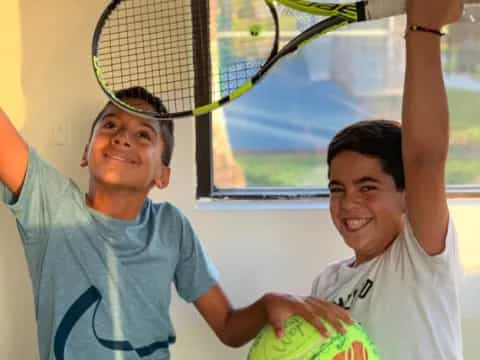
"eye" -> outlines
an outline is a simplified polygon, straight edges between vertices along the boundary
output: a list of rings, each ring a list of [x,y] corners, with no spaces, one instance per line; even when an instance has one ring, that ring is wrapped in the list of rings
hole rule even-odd
[[[139,131],[137,134],[138,137],[142,139],[144,139],[150,141],[151,141],[152,138],[148,131]]]
[[[369,192],[377,189],[377,187],[372,185],[364,185],[360,187],[360,191],[365,192]]]
[[[112,120],[107,120],[103,125],[102,127],[107,129],[111,129],[115,128],[116,125],[115,124]]]
[[[342,192],[344,190],[340,187],[336,186],[331,186],[330,188],[329,186],[329,191],[331,194],[338,193]]]

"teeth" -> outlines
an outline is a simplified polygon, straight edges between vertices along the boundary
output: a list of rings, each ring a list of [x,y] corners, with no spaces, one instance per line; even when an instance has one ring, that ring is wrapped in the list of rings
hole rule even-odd
[[[123,158],[115,156],[111,156],[111,158],[121,161],[125,161],[126,163],[127,160]]]
[[[357,230],[359,229],[369,222],[369,220],[367,219],[349,219],[344,221],[348,229],[351,230]]]
[[[118,156],[113,155],[109,155],[110,158],[120,161],[130,163],[131,163],[133,162],[129,160]]]

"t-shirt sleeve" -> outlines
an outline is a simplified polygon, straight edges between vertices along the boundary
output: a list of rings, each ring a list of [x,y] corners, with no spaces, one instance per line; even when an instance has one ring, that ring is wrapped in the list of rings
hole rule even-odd
[[[322,298],[324,286],[325,286],[324,283],[323,279],[324,275],[323,272],[317,276],[314,280],[312,284],[311,292],[311,296]]]
[[[5,203],[16,217],[18,232],[24,244],[25,252],[34,288],[37,289],[39,285],[39,277],[48,243],[49,237],[49,233],[52,229],[57,208],[67,187],[69,180],[63,176],[45,161],[41,159],[35,150],[30,147],[29,150],[27,170],[23,186],[19,195],[17,196],[8,190],[4,185],[0,183],[0,201]]]
[[[176,267],[174,280],[177,291],[182,298],[188,302],[192,302],[196,300],[218,282],[218,272],[195,233],[189,221],[181,214],[181,239],[179,260]]]
[[[412,273],[415,277],[427,276],[431,281],[438,281],[453,276],[457,278],[456,280],[460,279],[462,275],[462,269],[459,258],[458,242],[455,227],[450,215],[445,241],[445,248],[442,253],[432,256],[426,253],[415,237],[413,230],[410,224],[407,220],[405,222],[402,241],[395,241],[393,252],[397,264],[402,264],[413,270]]]
[[[17,225],[25,243],[41,241],[52,224],[56,211],[69,182],[68,178],[65,177],[40,157],[34,149],[30,146],[29,151],[27,170],[23,186],[18,197],[13,194],[4,185],[0,191],[1,200],[6,203],[17,219]]]
[[[328,290],[335,287],[338,285],[337,282],[338,268],[339,270],[340,264],[344,261],[337,261],[330,264],[326,267],[323,270],[314,280],[312,284],[311,292],[311,296],[313,296],[324,300],[327,296]]]

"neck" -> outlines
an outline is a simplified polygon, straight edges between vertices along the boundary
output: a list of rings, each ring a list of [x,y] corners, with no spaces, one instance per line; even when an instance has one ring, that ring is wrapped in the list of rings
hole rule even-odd
[[[355,267],[360,265],[373,259],[381,255],[391,246],[398,236],[396,236],[390,241],[381,248],[374,251],[370,253],[360,253],[356,252],[354,261],[351,265],[351,267]]]
[[[147,193],[142,193],[128,189],[106,189],[101,186],[90,185],[89,191],[86,195],[86,203],[89,207],[110,217],[121,220],[134,220],[136,218],[143,207]]]

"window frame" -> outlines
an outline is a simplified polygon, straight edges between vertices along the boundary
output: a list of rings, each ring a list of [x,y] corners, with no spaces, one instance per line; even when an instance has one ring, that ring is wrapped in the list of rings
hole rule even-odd
[[[278,187],[249,187],[245,189],[221,188],[216,187],[214,183],[214,170],[213,147],[212,114],[208,113],[195,117],[196,167],[196,199],[239,200],[309,200],[316,201],[329,199],[329,191],[325,188]],[[198,45],[211,46],[205,43],[205,39],[210,39],[209,28],[209,0],[193,0],[198,2],[196,6],[202,5],[202,16],[193,17],[193,29],[205,29],[203,33],[193,32],[194,39],[193,44],[193,55],[195,74],[195,103],[210,103],[204,98],[210,96],[209,88],[210,84],[208,80],[211,76],[210,59],[202,58]],[[450,185],[446,184],[447,199],[480,198],[480,185]]]
[[[214,183],[212,137],[212,118],[211,113],[196,117],[195,125],[196,145],[196,173],[197,181],[196,196],[197,200],[204,199],[243,200],[324,200],[329,198],[329,194],[328,189],[318,188],[286,187],[251,187],[244,189],[222,188],[216,187]],[[447,199],[466,198],[480,198],[480,186],[470,185],[446,185]]]

